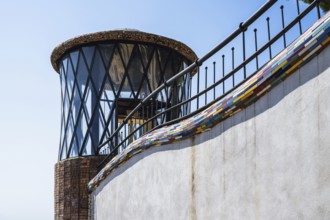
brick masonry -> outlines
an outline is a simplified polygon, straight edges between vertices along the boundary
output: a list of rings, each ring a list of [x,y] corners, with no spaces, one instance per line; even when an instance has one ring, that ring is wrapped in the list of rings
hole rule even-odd
[[[54,191],[55,199],[55,220],[87,220],[89,213],[89,194],[87,186],[88,182],[98,173],[97,166],[104,158],[103,156],[94,156],[92,157],[83,157],[71,158],[66,160],[60,161],[55,165],[55,193]]]

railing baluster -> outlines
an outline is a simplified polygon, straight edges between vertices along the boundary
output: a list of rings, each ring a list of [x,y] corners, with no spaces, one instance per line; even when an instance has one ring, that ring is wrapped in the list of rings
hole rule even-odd
[[[242,35],[243,52],[243,63],[246,59],[246,52],[245,37],[245,30],[243,30]],[[246,66],[244,65],[243,69],[244,75],[244,79],[246,79]]]
[[[268,38],[268,43],[271,39],[270,30],[270,18],[268,17],[266,18],[267,24]],[[271,60],[272,58],[272,52],[271,45],[269,45],[269,54]]]
[[[199,86],[200,82],[199,84],[200,73],[200,69],[198,66],[197,75],[197,94],[199,94]],[[197,98],[197,109],[199,109],[199,95]]]
[[[206,65],[205,70],[205,90],[207,87],[207,80],[208,76],[207,78],[207,72],[208,68]],[[205,94],[205,105],[207,105],[207,91]]]
[[[258,51],[257,34],[257,28],[254,29],[255,44],[255,51]],[[259,69],[258,56],[257,54],[256,59],[256,70],[258,70]]]
[[[284,14],[284,7],[282,4],[280,7],[281,11],[282,25],[282,29],[286,28],[285,27]],[[283,36],[284,44],[284,48],[286,48],[286,35],[284,32]]]
[[[299,4],[299,0],[296,0],[297,12],[299,16],[300,14],[300,9]],[[302,29],[301,20],[299,20],[298,24],[299,23],[300,36],[302,33]]]
[[[320,2],[318,2],[317,5],[316,9],[317,8],[318,19],[320,19],[321,15],[320,8]]]
[[[144,124],[145,118],[145,112],[144,107],[146,106],[142,105],[142,121]],[[144,126],[142,126],[142,131],[144,134]]]
[[[225,76],[225,56],[223,53],[222,58],[222,78],[226,77]],[[226,93],[225,92],[225,82],[222,83],[223,87],[223,93],[222,94]]]
[[[216,80],[216,63],[214,60],[213,65],[213,84],[215,84]],[[213,92],[213,100],[215,100],[216,94],[216,87],[214,87]]]
[[[235,48],[233,47],[231,48],[232,52],[232,70],[234,70],[234,52]],[[233,88],[235,85],[235,74],[233,74],[232,81]]]

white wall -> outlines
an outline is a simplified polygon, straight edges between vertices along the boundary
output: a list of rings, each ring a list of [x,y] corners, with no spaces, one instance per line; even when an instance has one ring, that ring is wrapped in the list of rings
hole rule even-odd
[[[110,219],[256,219],[329,219],[330,215],[330,68],[330,46],[318,56],[276,87],[254,104],[216,126],[212,130],[173,144],[152,148],[134,157],[114,171],[91,195],[92,203],[91,207],[93,218],[97,220]]]

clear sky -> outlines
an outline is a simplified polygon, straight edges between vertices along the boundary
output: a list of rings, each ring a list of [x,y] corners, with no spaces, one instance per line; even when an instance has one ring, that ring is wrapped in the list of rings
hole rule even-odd
[[[0,0],[0,83],[0,141],[1,158],[0,163],[0,220],[44,220],[53,219],[54,209],[53,189],[54,185],[54,166],[57,160],[60,126],[60,89],[59,76],[53,69],[50,62],[50,55],[54,47],[66,40],[79,35],[94,32],[122,28],[132,28],[169,37],[183,42],[192,48],[199,57],[203,55],[237,28],[240,22],[244,21],[258,9],[267,0],[232,0],[228,1],[212,0],[169,0],[165,1],[155,0],[96,0],[92,1],[80,0],[58,0],[54,1],[34,0]],[[294,4],[294,0],[282,0]]]

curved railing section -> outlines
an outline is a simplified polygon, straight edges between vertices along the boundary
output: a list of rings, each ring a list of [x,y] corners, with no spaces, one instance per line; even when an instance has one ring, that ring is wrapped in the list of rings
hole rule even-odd
[[[192,64],[168,80],[141,101],[127,116],[121,123],[109,139],[99,145],[98,148],[99,154],[108,154],[107,158],[98,166],[101,168],[110,160],[134,141],[149,132],[167,125],[173,124],[195,115],[206,109],[220,100],[248,81],[252,77],[268,62],[300,36],[320,18],[322,13],[319,7],[320,0],[313,1],[308,7],[304,5],[298,0],[295,1],[295,8],[290,7],[286,11],[286,6],[277,0],[269,0],[253,15],[239,26],[233,33],[204,56],[198,59]],[[175,89],[174,84],[179,84],[187,81],[188,75],[194,71],[198,72],[190,79],[190,97],[184,101],[172,106],[157,106],[158,112],[154,115],[142,120],[140,116],[139,119],[143,123],[134,123],[140,125],[133,128],[128,129],[132,121],[136,120],[136,114],[144,116],[150,106],[145,103],[152,103],[157,97],[171,93],[170,89]],[[164,117],[173,119],[162,124]]]

